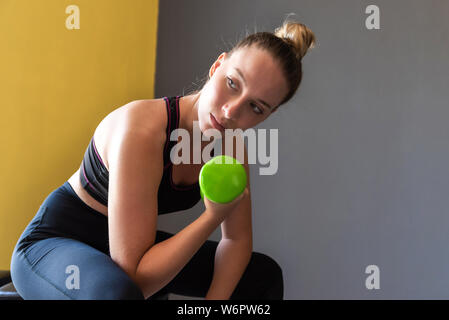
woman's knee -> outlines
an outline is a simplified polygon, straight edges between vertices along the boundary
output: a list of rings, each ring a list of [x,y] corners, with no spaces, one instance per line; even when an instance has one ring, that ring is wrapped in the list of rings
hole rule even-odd
[[[256,252],[253,252],[249,263],[234,291],[231,297],[231,300],[240,299],[282,300],[284,287],[282,270],[279,264],[272,258],[268,255]]]
[[[281,266],[271,257],[267,255],[262,253],[254,252],[253,257],[254,261],[258,268],[263,274],[263,278],[269,288],[267,294],[274,297],[276,299],[283,299],[283,289],[284,285],[283,272]]]

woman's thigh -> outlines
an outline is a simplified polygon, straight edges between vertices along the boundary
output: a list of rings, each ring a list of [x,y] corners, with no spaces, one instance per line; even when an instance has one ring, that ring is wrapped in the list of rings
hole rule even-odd
[[[12,257],[11,266],[11,274],[14,285],[19,294],[25,299],[143,299],[143,295],[138,287],[120,267],[106,254],[82,242],[68,238],[56,237],[38,241],[34,243],[25,250],[15,250]]]
[[[282,269],[276,261],[267,255],[259,252],[253,252],[250,261],[230,298],[231,300],[250,299],[256,299],[279,300],[283,300],[283,278]],[[160,292],[164,292],[193,297],[205,297],[212,281],[214,268],[215,253],[218,245],[218,241],[207,240],[200,248],[182,270]],[[163,231],[158,231],[156,241],[159,242],[167,239],[173,235]]]

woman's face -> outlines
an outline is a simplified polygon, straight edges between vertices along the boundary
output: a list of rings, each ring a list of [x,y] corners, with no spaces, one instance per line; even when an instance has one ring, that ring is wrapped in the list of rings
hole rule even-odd
[[[215,119],[226,129],[240,129],[245,130],[253,127],[265,120],[280,103],[287,93],[288,87],[278,65],[268,53],[260,49],[247,47],[236,51],[230,56],[226,53],[222,53],[212,66],[209,73],[210,79],[203,88],[198,103],[198,116],[199,126],[202,132],[208,129],[214,128]]]

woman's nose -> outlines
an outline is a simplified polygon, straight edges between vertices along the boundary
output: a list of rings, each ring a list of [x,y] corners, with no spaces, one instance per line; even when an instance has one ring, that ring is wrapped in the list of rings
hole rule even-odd
[[[234,120],[237,119],[239,108],[239,103],[237,102],[232,102],[223,106],[222,109],[224,116],[228,119]]]

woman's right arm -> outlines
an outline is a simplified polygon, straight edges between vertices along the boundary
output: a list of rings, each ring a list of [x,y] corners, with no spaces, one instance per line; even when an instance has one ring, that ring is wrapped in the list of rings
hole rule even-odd
[[[165,138],[165,134],[161,134],[159,130],[142,130],[124,129],[115,134],[108,153],[109,167],[109,182],[108,219],[110,254],[112,259],[127,273],[142,290],[145,297],[149,297],[170,282],[188,262],[224,219],[226,215],[223,209],[234,205],[220,206],[221,211],[216,208],[212,211],[212,206],[185,228],[167,240],[154,244],[157,227],[158,199],[157,194],[163,171],[163,150]]]

